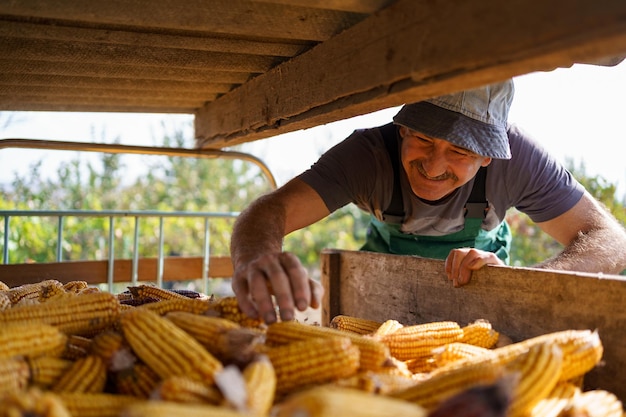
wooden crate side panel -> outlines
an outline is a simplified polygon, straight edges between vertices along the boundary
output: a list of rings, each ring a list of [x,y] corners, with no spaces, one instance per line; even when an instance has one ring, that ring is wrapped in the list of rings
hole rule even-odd
[[[339,297],[327,293],[325,300],[336,299],[333,311],[325,304],[322,309],[329,311],[328,317],[323,316],[324,325],[336,314],[347,314],[375,320],[395,319],[406,324],[443,320],[452,320],[465,324],[480,318],[489,320],[497,330],[517,341],[549,332],[567,329],[597,329],[604,345],[604,365],[589,373],[585,385],[590,388],[601,387],[617,394],[622,400],[626,399],[626,381],[623,371],[626,367],[626,281],[623,277],[506,267],[488,267],[474,273],[472,284],[455,289],[445,276],[443,261],[420,258],[346,251],[326,251],[321,262],[325,265],[331,255],[336,258],[330,268],[322,268],[323,281],[340,279]],[[335,271],[333,265],[340,270]]]

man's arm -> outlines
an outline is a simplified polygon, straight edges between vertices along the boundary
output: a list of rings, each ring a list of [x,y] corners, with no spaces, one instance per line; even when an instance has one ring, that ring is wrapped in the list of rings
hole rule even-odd
[[[626,230],[602,205],[586,191],[580,201],[568,211],[554,219],[536,224],[543,230],[566,247],[560,254],[537,265],[538,268],[598,273],[619,274],[626,268]]]
[[[276,315],[272,298],[274,294],[282,320],[291,320],[294,316],[295,309],[304,310],[309,306],[315,307],[319,306],[323,290],[319,283],[309,278],[305,270],[295,255],[282,252],[283,237],[289,233],[314,223],[330,214],[322,199],[310,186],[298,179],[293,179],[282,187],[252,202],[240,215],[234,225],[230,248],[234,271],[232,286],[243,312],[252,317],[260,317],[268,323],[276,322]]]

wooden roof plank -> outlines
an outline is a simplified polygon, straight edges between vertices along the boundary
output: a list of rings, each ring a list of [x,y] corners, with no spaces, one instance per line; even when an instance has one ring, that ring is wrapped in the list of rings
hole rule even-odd
[[[218,37],[200,34],[194,35],[173,35],[153,33],[135,32],[128,30],[117,30],[85,28],[0,20],[0,37],[23,39],[34,39],[89,43],[97,45],[109,44],[114,45],[124,45],[172,48],[187,50],[193,50],[230,53],[234,52],[253,55],[267,55],[289,57],[299,54],[311,46],[307,43],[293,43],[247,40]]]
[[[198,147],[220,148],[309,127],[328,122],[496,81],[538,70],[547,70],[626,51],[626,3],[622,0],[556,0],[549,2],[541,0],[484,0],[480,2],[417,2],[413,0],[400,0],[387,8],[320,45],[256,78],[225,96],[206,104],[196,115],[195,127]]]
[[[264,72],[275,66],[281,60],[276,57],[191,50],[179,50],[175,49],[143,46],[115,45],[97,45],[72,42],[7,38],[0,38],[0,54],[4,59],[41,60],[55,62],[88,63],[110,63],[141,66],[192,68],[211,70],[246,72]]]
[[[61,22],[69,20],[91,24],[141,28],[152,31],[156,28],[163,30],[188,31],[281,39],[293,39],[311,41],[323,41],[363,19],[366,14],[343,12],[339,11],[241,0],[188,0],[177,2],[165,0],[113,0],[101,1],[59,0],[52,2],[41,0],[21,0],[17,2],[0,2],[0,15],[16,18],[32,18],[57,20]]]

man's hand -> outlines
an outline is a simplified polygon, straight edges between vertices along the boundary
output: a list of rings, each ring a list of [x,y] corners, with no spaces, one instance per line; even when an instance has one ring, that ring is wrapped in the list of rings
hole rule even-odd
[[[286,252],[264,254],[235,271],[233,278],[232,287],[239,302],[240,307],[244,313],[253,318],[260,318],[269,324],[276,322],[277,318],[272,295],[276,301],[280,314],[281,320],[286,321],[292,320],[295,316],[295,310],[304,311],[309,307],[318,308],[323,294],[323,287],[316,281],[309,278],[307,272],[295,255]]]
[[[445,261],[445,271],[449,280],[453,282],[454,287],[459,287],[470,282],[472,271],[477,270],[488,264],[495,265],[504,265],[504,262],[493,253],[472,248],[461,248],[459,249],[454,249],[450,252]]]

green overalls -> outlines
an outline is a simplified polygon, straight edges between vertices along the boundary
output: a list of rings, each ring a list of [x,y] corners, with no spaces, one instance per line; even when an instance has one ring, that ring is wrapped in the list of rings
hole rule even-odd
[[[453,248],[471,247],[492,252],[507,264],[509,263],[509,252],[511,244],[511,231],[505,220],[497,227],[490,231],[483,230],[481,226],[488,206],[485,196],[485,188],[486,168],[481,168],[478,173],[470,196],[465,206],[465,224],[462,230],[452,234],[441,236],[423,236],[402,233],[399,228],[403,214],[399,176],[398,147],[397,128],[392,123],[381,128],[382,133],[389,151],[394,171],[394,188],[392,202],[385,212],[385,218],[397,218],[396,222],[383,222],[372,216],[370,225],[367,231],[366,242],[360,250],[405,255],[416,255],[429,258],[445,259]]]

